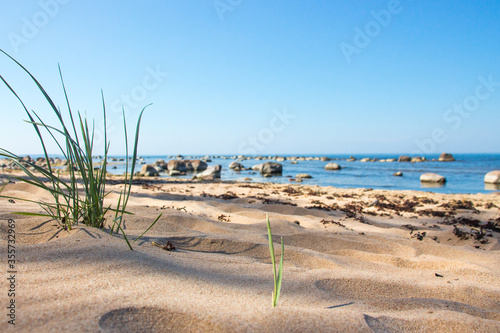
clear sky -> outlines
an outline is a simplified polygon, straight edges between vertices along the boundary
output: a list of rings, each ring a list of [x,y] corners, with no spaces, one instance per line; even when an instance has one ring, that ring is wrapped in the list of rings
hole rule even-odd
[[[142,120],[139,153],[143,155],[178,154],[248,154],[429,153],[500,152],[500,1],[433,0],[369,1],[228,0],[100,1],[52,0],[30,1],[3,0],[0,5],[0,48],[12,55],[36,76],[65,113],[66,108],[58,72],[60,63],[72,108],[96,119],[96,126],[102,126],[101,88],[105,97],[112,154],[124,154],[121,106],[125,108],[129,132],[133,132],[140,109],[151,102]],[[0,146],[20,154],[41,153],[40,146],[22,108],[7,88],[0,85]],[[0,55],[0,73],[21,96],[29,108],[39,113],[44,120],[53,123],[53,115],[24,73],[4,55]]]

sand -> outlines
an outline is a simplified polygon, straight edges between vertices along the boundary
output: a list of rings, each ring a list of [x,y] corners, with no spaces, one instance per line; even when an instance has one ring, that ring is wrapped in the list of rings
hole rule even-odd
[[[158,223],[130,251],[120,235],[110,235],[108,228],[101,230],[79,225],[69,232],[45,218],[14,215],[16,211],[40,212],[38,205],[0,198],[0,216],[2,269],[7,277],[7,242],[8,218],[16,221],[16,311],[15,326],[7,323],[9,281],[3,277],[0,287],[2,310],[0,331],[39,332],[167,332],[402,332],[500,332],[500,234],[494,225],[500,223],[500,194],[449,195],[409,191],[390,191],[277,184],[169,182],[157,179],[134,185],[128,209],[135,214],[126,217],[125,231],[132,240],[142,233],[159,214],[163,213]],[[273,275],[267,240],[266,213],[270,216],[277,257],[280,253],[278,242],[282,236],[285,246],[283,287],[277,308],[272,308]],[[8,184],[2,194],[31,199],[49,198],[46,194],[25,184]],[[112,192],[106,200],[115,202],[121,184],[107,186]],[[176,251],[167,251],[153,245],[169,241],[176,247]],[[489,220],[490,228],[480,232]]]

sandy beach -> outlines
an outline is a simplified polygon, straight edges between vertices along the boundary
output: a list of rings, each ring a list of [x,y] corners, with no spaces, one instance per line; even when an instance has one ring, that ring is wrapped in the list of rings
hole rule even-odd
[[[500,1],[234,1],[91,1],[41,0],[33,1],[3,1],[0,16],[0,206],[0,333],[91,332],[107,333],[192,332],[377,332],[500,332],[500,61]]]
[[[15,326],[8,324],[7,293],[10,281],[4,278],[0,284],[2,309],[1,331],[78,332],[303,332],[499,332],[500,326],[500,194],[438,194],[427,192],[356,189],[295,185],[226,182],[174,182],[158,178],[139,179],[133,187],[128,209],[135,214],[125,218],[125,231],[131,239],[137,238],[162,212],[161,220],[130,251],[120,235],[110,235],[108,228],[101,230],[79,225],[69,232],[46,218],[15,215],[16,211],[41,212],[36,204],[0,199],[1,256],[5,278],[8,269],[6,262],[9,218],[15,222],[17,271],[15,275],[16,309]],[[277,308],[271,306],[273,279],[265,219],[267,213],[270,218],[275,244],[282,236],[285,246],[283,287]],[[12,183],[5,187],[3,194],[28,199],[51,199],[48,195],[23,183]],[[121,184],[111,181],[107,188],[113,192],[106,198],[110,204],[116,202]],[[165,244],[170,241],[176,250],[167,251],[151,243]],[[276,257],[281,253],[276,245]]]

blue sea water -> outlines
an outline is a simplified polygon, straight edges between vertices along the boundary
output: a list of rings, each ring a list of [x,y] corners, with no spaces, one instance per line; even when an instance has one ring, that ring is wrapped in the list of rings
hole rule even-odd
[[[343,169],[335,171],[325,171],[324,166],[329,162],[317,161],[299,161],[295,165],[288,160],[280,162],[283,166],[283,175],[265,178],[251,170],[236,172],[227,168],[234,159],[209,156],[212,161],[208,165],[215,165],[220,164],[222,168],[221,180],[242,180],[248,177],[255,182],[290,183],[290,177],[294,177],[299,173],[307,173],[313,177],[312,179],[304,179],[302,184],[326,186],[332,186],[340,188],[365,188],[395,190],[415,190],[442,193],[489,193],[500,190],[500,186],[485,185],[484,180],[485,173],[495,170],[500,170],[500,154],[453,154],[455,162],[437,162],[439,155],[425,155],[428,161],[419,163],[399,162],[363,162],[359,160],[365,157],[383,159],[396,158],[400,155],[380,154],[372,154],[370,155],[352,155],[358,159],[353,162],[345,161],[351,155],[310,155],[314,157],[327,156],[340,165]],[[428,172],[440,174],[448,179],[445,185],[434,187],[427,187],[420,183],[420,175]],[[273,160],[268,159],[260,160],[251,159],[239,162],[246,167]],[[143,156],[145,162],[151,164],[160,159],[169,160],[168,156]],[[122,174],[125,170],[124,163],[116,164],[116,169],[108,169],[111,174]],[[392,174],[398,171],[403,172],[403,177],[396,177]],[[190,179],[193,175],[177,176],[177,178]],[[184,158],[201,158],[201,156],[184,156]],[[140,170],[140,164],[135,169]],[[170,177],[166,174],[161,177]],[[288,155],[279,155],[285,157]]]

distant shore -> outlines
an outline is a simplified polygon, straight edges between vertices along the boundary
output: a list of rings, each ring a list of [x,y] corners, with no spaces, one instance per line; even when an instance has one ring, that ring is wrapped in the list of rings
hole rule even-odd
[[[220,165],[220,173],[216,171],[206,175],[209,171],[201,176],[205,179],[210,178],[235,181],[291,184],[296,183],[344,188],[362,188],[431,191],[438,193],[487,193],[500,190],[500,183],[485,183],[485,175],[495,170],[500,170],[500,154],[448,154],[419,156],[379,154],[369,156],[364,155],[292,156],[253,156],[233,155],[229,156],[215,155],[173,155],[140,157],[137,161],[136,172],[162,178],[173,179],[192,180],[198,174],[210,168]],[[119,175],[124,173],[126,164],[124,155],[107,158],[107,169],[110,174]],[[265,173],[259,167],[264,163],[279,163],[277,172]],[[64,170],[64,161],[53,157],[53,164],[56,170]],[[430,179],[436,182],[422,182],[421,177],[426,173],[437,174]],[[44,166],[44,158],[34,155],[32,159]],[[0,168],[9,169],[8,161],[0,161]],[[99,156],[95,156],[96,167],[103,161]],[[145,165],[149,165],[147,170],[141,170]]]

